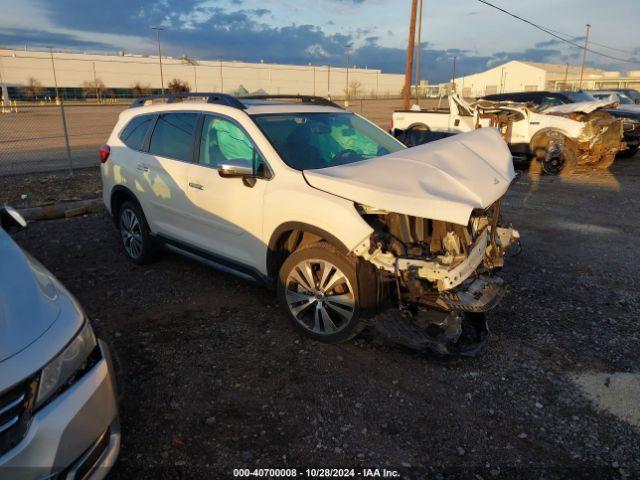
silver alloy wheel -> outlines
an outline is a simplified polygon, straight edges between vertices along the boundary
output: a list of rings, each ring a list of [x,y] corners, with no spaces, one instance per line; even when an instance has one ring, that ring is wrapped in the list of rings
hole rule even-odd
[[[355,314],[355,297],[353,289],[346,275],[337,267],[329,261],[320,259],[308,259],[300,262],[289,272],[285,286],[285,295],[289,310],[299,323],[305,328],[316,334],[323,335],[335,334],[347,326]]]
[[[142,255],[143,243],[140,223],[135,213],[130,208],[125,208],[120,215],[120,231],[125,249],[129,256],[135,259],[137,259]]]

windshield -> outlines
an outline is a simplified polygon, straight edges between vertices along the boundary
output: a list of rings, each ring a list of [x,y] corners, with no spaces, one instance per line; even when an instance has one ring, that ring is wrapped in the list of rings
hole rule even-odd
[[[596,100],[595,99],[592,95],[581,91],[577,91],[575,92],[564,92],[564,94],[568,96],[573,102],[584,102]]]
[[[370,158],[396,152],[406,147],[386,133],[365,120],[351,113],[297,113],[254,115],[254,120],[274,147],[286,164],[297,170],[316,169],[351,163]]]
[[[621,93],[619,93],[617,92],[616,94],[620,101],[618,102],[621,104],[633,104],[634,102],[627,96]]]
[[[631,89],[627,89],[623,91],[628,97],[634,101],[640,101],[640,93],[635,90]]]
[[[610,101],[616,101],[620,104],[632,104],[633,102],[625,95],[619,92],[600,92],[595,94],[594,93],[595,98],[599,100]]]

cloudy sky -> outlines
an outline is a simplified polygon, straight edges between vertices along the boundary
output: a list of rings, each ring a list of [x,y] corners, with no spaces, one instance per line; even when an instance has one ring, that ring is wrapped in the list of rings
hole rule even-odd
[[[194,58],[276,62],[344,65],[344,45],[352,44],[351,64],[383,69],[388,72],[404,72],[410,0],[123,0],[0,0],[0,46],[35,49],[48,45],[61,50],[150,53],[155,51],[155,33],[149,28],[158,24],[163,27],[163,53],[176,56],[186,54]],[[458,71],[462,74],[476,72],[512,59],[580,63],[580,51],[474,0],[424,0],[423,45],[423,75],[431,81],[443,81],[449,77],[453,55],[458,57]],[[537,23],[569,35],[580,43],[583,39],[585,24],[592,23],[592,40],[617,50],[594,45],[592,48],[616,57],[636,60],[636,64],[590,55],[589,65],[624,70],[640,69],[640,0],[492,0],[497,4]]]

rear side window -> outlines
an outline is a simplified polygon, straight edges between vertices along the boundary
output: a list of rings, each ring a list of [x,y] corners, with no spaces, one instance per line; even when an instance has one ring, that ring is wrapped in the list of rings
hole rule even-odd
[[[136,150],[141,150],[143,141],[153,118],[153,115],[142,115],[133,118],[122,131],[119,138],[129,147]]]
[[[195,125],[196,126],[200,114],[192,113],[167,113],[159,116],[150,141],[149,153],[156,155],[184,161],[192,161]]]

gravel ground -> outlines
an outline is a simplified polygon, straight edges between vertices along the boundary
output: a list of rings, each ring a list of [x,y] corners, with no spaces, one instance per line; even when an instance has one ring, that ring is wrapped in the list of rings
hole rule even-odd
[[[608,409],[605,395],[592,399],[580,376],[630,374],[640,373],[638,315],[640,300],[638,236],[640,232],[640,158],[617,162],[611,172],[565,178],[520,179],[506,196],[503,217],[521,231],[523,253],[508,260],[504,274],[511,290],[501,305],[489,315],[492,336],[485,352],[477,358],[442,361],[387,344],[369,331],[349,343],[331,347],[301,337],[290,328],[270,292],[169,253],[152,266],[136,267],[124,259],[113,224],[102,214],[34,224],[15,238],[54,272],[81,301],[118,358],[123,394],[121,406],[123,441],[120,458],[110,478],[228,478],[237,467],[383,467],[401,469],[404,478],[545,478],[640,478],[640,430],[624,420],[625,403],[636,404],[639,398],[614,398],[615,408]]]
[[[19,208],[33,207],[55,203],[89,199],[101,197],[102,187],[99,167],[76,169],[71,177],[67,171],[61,171],[4,176],[0,176],[0,205],[7,204]],[[26,194],[26,199],[21,198]]]

